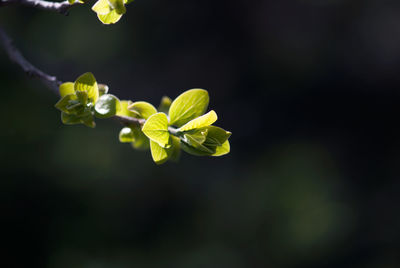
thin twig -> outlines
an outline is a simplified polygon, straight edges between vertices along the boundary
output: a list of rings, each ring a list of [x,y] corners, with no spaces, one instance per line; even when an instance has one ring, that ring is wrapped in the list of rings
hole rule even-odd
[[[39,69],[34,66],[24,58],[20,51],[15,47],[12,40],[0,26],[0,42],[3,46],[6,52],[12,61],[21,67],[29,76],[38,78],[49,88],[53,91],[52,92],[58,95],[59,93],[59,87],[63,82],[56,77],[45,73]],[[145,120],[124,116],[117,116],[117,115],[113,117],[124,125],[129,125],[140,126],[144,124]]]
[[[0,6],[12,5],[13,4],[36,8],[49,11],[54,11],[64,15],[68,15],[68,12],[71,7],[81,4],[82,3],[76,2],[75,1],[72,5],[66,0],[62,2],[53,2],[42,0],[0,0]]]
[[[35,77],[39,79],[44,83],[52,90],[55,92],[58,92],[58,88],[61,83],[55,76],[48,75],[36,67],[26,60],[18,49],[14,45],[12,40],[0,26],[0,42],[3,46],[11,61],[15,63],[21,67],[25,73],[32,77]]]
[[[114,118],[121,123],[125,125],[131,125],[140,127],[141,126],[145,123],[146,120],[145,119],[141,119],[125,116],[116,115],[112,118]]]

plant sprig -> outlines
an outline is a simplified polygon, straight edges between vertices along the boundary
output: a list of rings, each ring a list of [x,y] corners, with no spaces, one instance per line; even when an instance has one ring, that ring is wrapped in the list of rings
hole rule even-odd
[[[228,140],[232,133],[212,124],[217,121],[217,113],[212,110],[205,114],[209,103],[209,96],[207,91],[203,89],[192,89],[184,92],[173,101],[168,97],[163,97],[158,109],[148,102],[140,101],[120,100],[115,96],[108,93],[108,86],[98,83],[92,73],[86,73],[77,78],[75,82],[67,82],[60,85],[59,90],[61,98],[54,106],[61,111],[61,119],[63,123],[68,125],[81,124],[95,128],[95,118],[103,119],[117,117],[126,125],[120,130],[119,139],[121,143],[130,143],[136,149],[150,149],[154,163],[161,164],[169,160],[178,161],[181,149],[190,154],[200,156],[221,156],[230,152],[230,145]]]

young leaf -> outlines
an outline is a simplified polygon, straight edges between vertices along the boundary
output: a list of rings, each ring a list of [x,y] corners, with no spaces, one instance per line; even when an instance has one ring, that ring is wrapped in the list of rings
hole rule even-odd
[[[119,134],[119,141],[122,143],[130,143],[134,142],[134,135],[132,129],[129,127],[126,127],[122,128]]]
[[[154,106],[147,102],[141,101],[137,102],[135,102],[129,105],[128,108],[131,112],[137,115],[137,116],[134,117],[137,117],[146,119],[157,112],[156,108]]]
[[[137,117],[137,114],[132,112],[128,110],[129,105],[133,104],[132,103],[132,102],[127,100],[124,100],[120,101],[121,106],[121,110],[117,112],[117,115],[132,117]]]
[[[101,96],[108,93],[109,89],[110,88],[106,85],[104,84],[98,84],[99,96]]]
[[[214,110],[213,110],[208,113],[204,115],[194,119],[190,121],[180,128],[179,131],[187,131],[204,127],[209,126],[214,123],[217,119],[217,115]]]
[[[104,24],[113,24],[117,22],[121,19],[122,15],[117,13],[116,10],[113,10],[106,14],[100,14],[98,13],[97,15],[100,21]]]
[[[117,114],[121,109],[121,105],[119,99],[113,95],[109,94],[105,94],[100,97],[96,103],[94,109],[95,107],[95,112],[97,117],[102,118],[108,118],[113,116]]]
[[[170,135],[168,131],[168,120],[167,116],[163,113],[157,113],[152,115],[146,120],[146,121],[142,128],[143,133],[151,140],[157,143],[162,147],[166,148],[168,144],[169,146],[169,137]]]
[[[92,101],[94,104],[97,100],[99,95],[98,86],[95,78],[92,73],[89,72],[82,75],[76,80],[74,85],[75,91],[86,91],[88,95],[88,96]]]
[[[175,125],[179,127],[183,125],[193,119],[203,114],[207,108],[209,101],[208,91],[201,89],[193,89],[187,91],[183,93],[174,100],[171,105],[169,110],[170,124]]]
[[[206,140],[205,140],[203,145],[208,146],[222,146],[231,135],[232,133],[221,128],[214,126],[210,126],[206,128],[208,130]]]
[[[65,82],[59,86],[59,92],[61,97],[63,97],[70,94],[74,94],[75,92],[74,87],[74,83],[72,82]]]
[[[85,105],[87,104],[88,99],[88,95],[86,91],[76,91],[76,95],[80,103],[80,104]]]
[[[205,152],[201,150],[195,148],[183,141],[181,143],[181,148],[187,153],[197,156],[209,156],[213,154],[211,153]]]
[[[71,101],[76,100],[77,100],[77,96],[74,94],[68,94],[60,99],[55,105],[55,107],[61,111],[66,113],[71,114],[71,111],[67,108],[71,105]]]
[[[154,162],[159,165],[164,163],[168,160],[171,155],[171,153],[170,149],[167,149],[162,147],[156,142],[152,140],[150,140],[150,144],[151,154]]]
[[[230,144],[228,140],[226,140],[221,146],[217,146],[216,148],[216,152],[213,154],[211,155],[214,156],[221,156],[229,153],[230,151]]]
[[[165,96],[162,97],[159,107],[158,108],[159,113],[160,112],[162,112],[167,114],[172,102],[172,101],[169,97]]]
[[[61,119],[64,124],[69,125],[80,124],[81,122],[79,117],[75,115],[71,115],[63,112],[61,114]]]
[[[87,115],[89,116],[81,117],[80,119],[82,123],[89,127],[93,128],[97,125],[95,123],[92,115]]]
[[[188,134],[185,134],[184,137],[183,142],[199,151],[206,153],[209,155],[215,153],[215,148],[213,147],[210,148],[205,146],[201,143],[194,137]]]
[[[195,129],[184,133],[187,135],[190,135],[191,138],[195,139],[198,143],[203,144],[205,141],[207,136],[208,130],[207,128],[203,128],[199,129]]]
[[[98,15],[100,14],[104,15],[107,14],[112,11],[112,9],[107,0],[99,0],[92,6],[92,10],[98,14]]]
[[[122,0],[108,0],[109,4],[110,4],[111,8],[115,10],[117,14],[122,14],[126,13],[126,9],[124,3],[124,1]]]

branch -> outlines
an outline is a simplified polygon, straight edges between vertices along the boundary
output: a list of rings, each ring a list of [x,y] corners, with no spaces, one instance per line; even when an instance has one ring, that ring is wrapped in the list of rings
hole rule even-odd
[[[0,7],[15,4],[23,5],[24,6],[36,8],[48,11],[54,11],[64,15],[68,15],[68,10],[72,7],[82,3],[76,2],[75,1],[72,5],[66,0],[62,2],[51,2],[43,0],[0,0]]]
[[[59,87],[63,82],[57,79],[57,77],[45,73],[39,69],[34,66],[24,58],[20,51],[15,47],[12,40],[0,26],[0,42],[3,46],[6,52],[12,61],[21,67],[29,76],[38,78],[51,90],[58,95],[59,93]],[[131,125],[140,126],[144,124],[145,120],[124,116],[114,116],[114,118],[123,124],[127,125]]]
[[[14,45],[12,40],[0,26],[0,42],[3,46],[11,61],[15,63],[21,67],[25,73],[32,77],[35,77],[39,79],[54,92],[58,92],[58,88],[62,81],[58,81],[56,77],[47,74],[42,71],[34,66],[24,58],[20,52]]]

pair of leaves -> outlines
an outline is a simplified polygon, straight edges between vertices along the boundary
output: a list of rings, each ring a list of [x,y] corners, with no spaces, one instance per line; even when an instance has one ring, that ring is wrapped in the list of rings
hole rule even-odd
[[[143,126],[142,131],[150,140],[150,147],[152,151],[153,160],[157,163],[162,163],[169,159],[174,154],[170,153],[177,148],[176,144],[182,144],[182,148],[189,153],[197,155],[210,155],[217,156],[225,154],[229,152],[229,143],[227,140],[231,133],[217,127],[211,126],[217,119],[217,114],[213,110],[208,113],[203,115],[208,106],[209,100],[208,91],[201,89],[193,89],[185,92],[179,96],[171,103],[169,109],[164,106],[169,105],[168,99],[163,100],[160,107],[168,111],[169,119],[164,112],[156,113],[149,117]],[[177,129],[170,127],[173,125],[181,127]],[[174,142],[178,137],[178,142]],[[172,136],[171,133],[177,136]]]
[[[117,22],[121,19],[122,15],[126,13],[126,9],[125,5],[133,1],[134,0],[99,0],[93,5],[92,9],[95,13],[96,12],[99,19],[103,24],[113,24]]]
[[[60,85],[59,91],[62,98],[56,103],[55,107],[61,111],[62,111],[61,119],[64,124],[84,124],[90,127],[95,127],[92,110],[93,105],[95,104],[99,97],[99,87],[92,73],[85,73],[79,77],[75,82],[67,82]],[[106,86],[101,86],[103,91],[107,90]]]
[[[116,114],[118,115],[132,117],[142,119],[147,119],[154,114],[158,112],[155,107],[149,103],[142,101],[137,102],[125,101],[121,101],[121,110]],[[131,143],[135,149],[148,149],[150,146],[150,142],[146,135],[142,131],[140,126],[128,126],[130,127],[125,127],[120,131],[119,138],[120,142],[125,143]]]
[[[220,156],[229,153],[230,149],[230,145],[228,140],[232,133],[221,128],[214,126],[209,126],[198,129],[188,131],[183,134],[182,143],[182,149],[188,153],[199,156]]]

